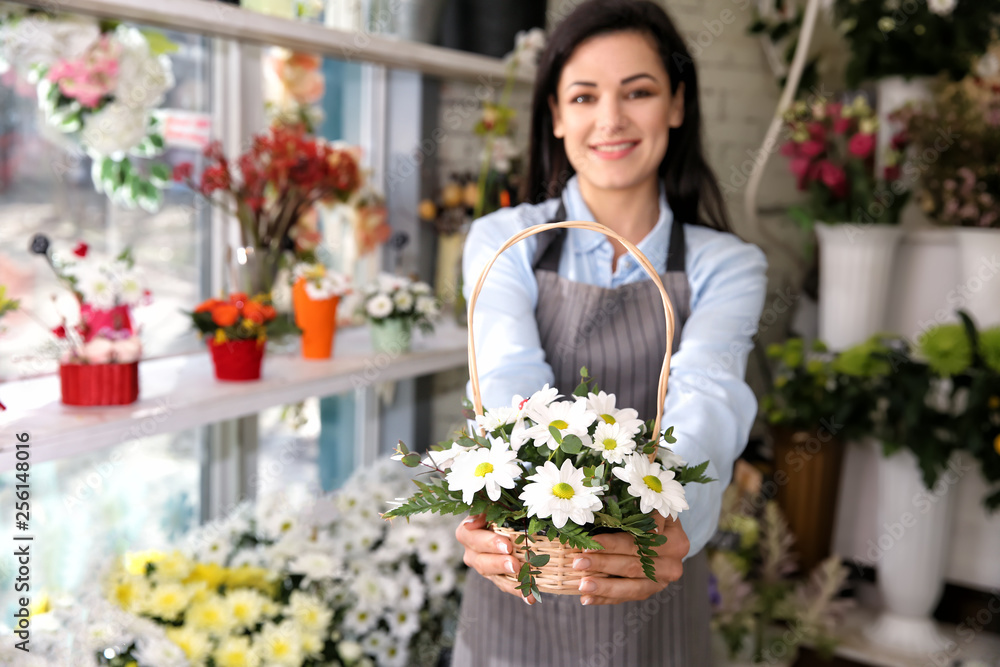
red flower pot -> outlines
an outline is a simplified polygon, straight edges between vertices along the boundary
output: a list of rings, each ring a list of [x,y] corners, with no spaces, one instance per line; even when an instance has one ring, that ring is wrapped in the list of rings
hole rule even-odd
[[[214,365],[216,378],[225,381],[244,381],[260,379],[262,362],[267,341],[259,342],[255,340],[236,340],[219,343],[209,339],[208,345],[211,352]]]
[[[61,399],[64,404],[82,406],[125,405],[136,401],[139,393],[138,361],[124,364],[113,363],[107,364],[64,364],[60,365]]]

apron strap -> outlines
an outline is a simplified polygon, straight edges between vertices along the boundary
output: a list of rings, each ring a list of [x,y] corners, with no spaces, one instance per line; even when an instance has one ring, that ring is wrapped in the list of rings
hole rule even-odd
[[[533,270],[540,270],[558,273],[562,250],[567,234],[567,229],[560,229],[550,232],[546,232],[538,235],[539,239],[533,263]],[[686,272],[686,246],[684,224],[678,220],[674,219],[671,225],[670,240],[666,272]],[[548,223],[562,222],[566,220],[567,213],[564,202],[560,200],[559,206],[554,216]]]

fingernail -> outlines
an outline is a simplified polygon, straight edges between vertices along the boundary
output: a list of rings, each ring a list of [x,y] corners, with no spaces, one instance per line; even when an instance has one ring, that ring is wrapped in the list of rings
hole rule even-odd
[[[593,598],[589,597],[582,597],[581,600],[582,605],[585,606],[592,604]]]
[[[476,517],[474,517],[470,516],[463,521],[463,525],[473,523],[476,519]]]
[[[528,600],[528,598],[523,597],[521,598],[524,602],[524,603],[531,607],[532,603],[532,602]]]
[[[600,550],[596,549],[585,549],[584,548],[583,553],[593,553]]]
[[[511,574],[515,574],[515,569],[513,563],[509,560],[508,560],[504,562],[504,568],[507,572]]]
[[[576,558],[573,564],[573,568],[579,570],[585,570],[590,568],[591,564],[591,559],[587,558]]]
[[[587,593],[594,592],[596,589],[596,583],[588,579],[582,579],[579,587],[579,591]]]
[[[510,554],[509,548],[506,542],[502,541],[498,541],[497,546],[498,550],[505,554]]]

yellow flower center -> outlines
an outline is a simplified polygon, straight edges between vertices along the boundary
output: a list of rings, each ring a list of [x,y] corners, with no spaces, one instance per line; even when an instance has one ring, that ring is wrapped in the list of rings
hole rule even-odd
[[[558,429],[562,430],[568,428],[568,423],[563,420],[556,420],[551,422],[550,421],[550,426],[553,426]]]
[[[616,449],[618,443],[615,439],[611,438],[606,438],[602,443],[606,451],[607,450],[612,450]]]
[[[474,471],[474,475],[478,477],[484,477],[489,473],[493,472],[494,468],[492,464],[488,462],[483,462],[478,465]]]
[[[571,485],[564,482],[560,482],[553,487],[552,491],[555,496],[561,499],[571,499],[574,495],[574,491]]]
[[[601,417],[607,424],[615,424],[616,422],[615,418],[612,416],[608,414],[602,414]]]
[[[660,480],[657,476],[652,475],[648,475],[644,477],[643,476],[643,480],[648,487],[652,490],[658,493],[662,492],[662,484]]]

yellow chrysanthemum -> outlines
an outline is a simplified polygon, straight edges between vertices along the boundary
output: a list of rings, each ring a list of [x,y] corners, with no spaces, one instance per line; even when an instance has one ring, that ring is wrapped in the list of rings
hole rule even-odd
[[[156,562],[154,577],[160,581],[182,581],[187,578],[195,565],[189,559],[179,552],[175,551]]]
[[[261,664],[260,658],[252,648],[249,637],[229,637],[222,641],[213,654],[214,664],[218,667],[256,667]]]
[[[246,628],[255,626],[264,613],[265,604],[269,601],[255,590],[239,589],[230,592],[225,598],[232,616],[239,626]]]
[[[192,592],[181,584],[168,582],[157,586],[153,589],[141,604],[147,614],[169,621],[177,620],[190,603]]]
[[[225,581],[227,588],[252,588],[258,590],[267,595],[273,595],[276,581],[275,575],[266,569],[247,566],[227,569]]]
[[[136,612],[141,604],[149,595],[149,587],[145,580],[123,574],[112,580],[109,590],[109,600],[128,612]]]
[[[183,583],[193,583],[204,582],[207,588],[212,591],[217,590],[222,583],[226,580],[227,574],[226,569],[219,565],[214,563],[196,563]]]
[[[147,564],[156,564],[167,556],[162,552],[152,551],[144,551],[128,553],[124,556],[124,563],[126,571],[130,574],[135,575],[146,575]]]
[[[291,594],[289,602],[290,615],[303,630],[308,633],[324,633],[327,629],[334,613],[319,598],[297,591]]]
[[[284,667],[297,667],[301,664],[303,657],[301,634],[292,624],[282,623],[281,625],[269,624],[265,625],[255,639],[254,644],[255,649],[268,665],[274,664]]]
[[[169,640],[181,648],[192,663],[199,663],[207,658],[211,649],[211,644],[207,634],[191,626],[184,626],[177,628],[167,628],[165,632]]]
[[[307,632],[300,633],[302,650],[305,655],[310,656],[317,657],[321,655],[325,644],[323,638],[319,635]]]
[[[224,599],[219,596],[214,596],[204,601],[195,603],[189,608],[185,617],[186,622],[192,626],[211,635],[218,636],[226,633],[236,625],[236,621]]]

